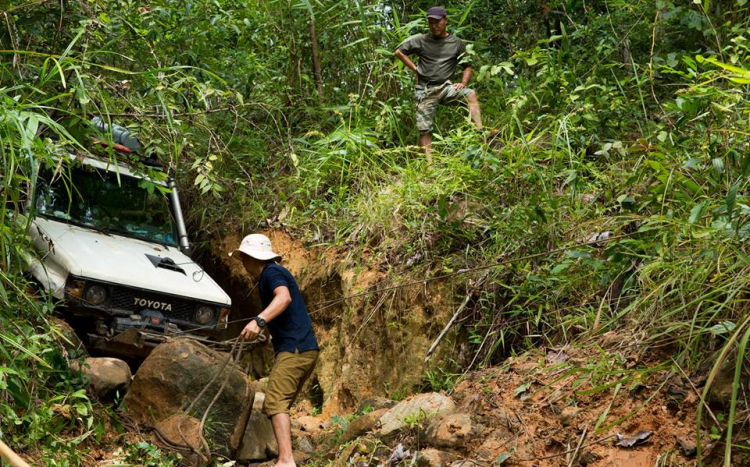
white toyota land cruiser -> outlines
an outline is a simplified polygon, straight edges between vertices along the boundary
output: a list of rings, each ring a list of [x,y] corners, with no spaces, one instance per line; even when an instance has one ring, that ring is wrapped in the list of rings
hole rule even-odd
[[[133,157],[141,146],[124,128],[114,125],[108,139],[122,159],[114,162],[108,159],[64,153],[56,167],[40,167],[33,181],[33,193],[26,213],[31,219],[29,233],[39,257],[28,258],[30,272],[39,283],[56,298],[64,300],[63,315],[74,327],[90,348],[106,354],[143,356],[168,336],[187,334],[199,339],[216,338],[225,329],[231,305],[230,298],[201,267],[190,259],[188,239],[172,172],[166,173],[159,162]],[[107,126],[95,120],[100,130],[109,131]]]

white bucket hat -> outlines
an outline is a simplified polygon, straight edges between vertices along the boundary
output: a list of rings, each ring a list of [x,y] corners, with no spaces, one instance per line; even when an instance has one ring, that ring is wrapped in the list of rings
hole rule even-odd
[[[230,257],[236,252],[241,252],[251,257],[262,261],[273,260],[279,261],[283,258],[273,251],[270,239],[264,235],[260,234],[252,234],[245,237],[238,248],[229,254]]]

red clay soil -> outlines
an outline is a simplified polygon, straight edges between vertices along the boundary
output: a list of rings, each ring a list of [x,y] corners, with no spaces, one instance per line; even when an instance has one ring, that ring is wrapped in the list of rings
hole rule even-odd
[[[665,465],[683,465],[692,463],[692,459],[684,456],[676,443],[678,438],[687,444],[694,444],[695,420],[698,398],[692,389],[686,390],[679,376],[670,373],[669,368],[657,369],[657,362],[641,361],[634,354],[630,358],[615,351],[609,352],[590,346],[548,350],[547,355],[542,352],[533,352],[511,360],[505,365],[472,374],[455,388],[453,396],[460,410],[475,414],[488,428],[490,436],[474,440],[467,448],[467,457],[490,464],[504,454],[509,455],[505,465],[566,466],[570,465],[651,467],[658,460],[666,461]],[[628,448],[616,446],[618,435],[631,436],[642,430],[649,432],[648,438],[643,444]],[[667,389],[671,387],[676,396],[670,396]]]

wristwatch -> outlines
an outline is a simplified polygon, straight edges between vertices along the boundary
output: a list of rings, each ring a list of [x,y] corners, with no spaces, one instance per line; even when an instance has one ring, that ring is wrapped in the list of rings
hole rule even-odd
[[[262,317],[258,316],[254,317],[254,319],[261,329],[265,328],[266,324],[266,322]]]

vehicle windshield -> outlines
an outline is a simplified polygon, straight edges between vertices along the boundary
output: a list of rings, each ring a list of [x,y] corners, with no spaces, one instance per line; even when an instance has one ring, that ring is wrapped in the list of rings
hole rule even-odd
[[[38,214],[70,223],[110,233],[114,233],[172,246],[176,246],[176,236],[171,216],[167,197],[154,187],[149,191],[148,186],[150,182],[121,174],[118,177],[116,173],[85,166],[70,168],[70,176],[57,174],[53,180],[53,171],[46,168],[40,171],[36,191],[36,209]]]

